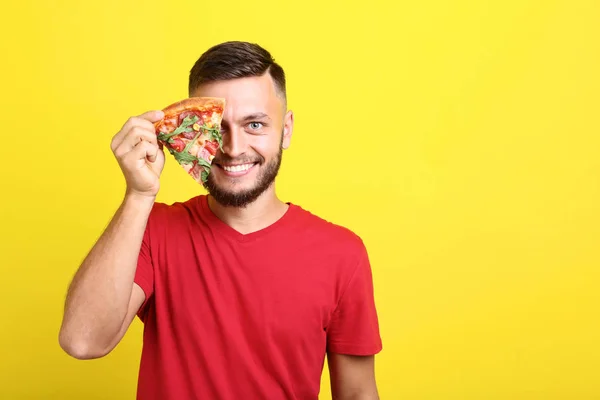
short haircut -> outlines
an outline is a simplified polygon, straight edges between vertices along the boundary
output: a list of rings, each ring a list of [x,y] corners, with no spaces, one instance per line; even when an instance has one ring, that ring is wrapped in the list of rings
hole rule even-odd
[[[239,41],[228,41],[209,48],[194,64],[190,72],[188,89],[190,93],[197,89],[203,83],[255,76],[261,76],[268,72],[273,80],[277,90],[285,102],[286,98],[286,80],[283,68],[277,63],[269,52],[257,44]]]

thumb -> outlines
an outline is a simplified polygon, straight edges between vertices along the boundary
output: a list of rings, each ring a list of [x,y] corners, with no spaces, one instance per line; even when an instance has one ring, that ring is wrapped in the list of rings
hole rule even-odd
[[[164,119],[164,112],[161,110],[151,110],[137,116],[140,118],[148,120],[150,122],[154,123],[160,121],[163,117]]]

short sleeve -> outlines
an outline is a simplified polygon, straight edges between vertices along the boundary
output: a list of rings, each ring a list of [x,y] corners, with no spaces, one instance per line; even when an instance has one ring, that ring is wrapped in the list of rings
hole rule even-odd
[[[372,355],[378,353],[382,350],[382,341],[380,336],[378,316],[375,304],[372,271],[366,249],[362,246],[358,262],[333,314],[327,329],[327,343],[328,351],[344,354],[355,355]]]
[[[151,213],[143,237],[138,257],[137,266],[134,279],[134,282],[139,285],[145,294],[145,299],[137,314],[140,319],[144,322],[144,316],[146,312],[150,298],[151,298],[154,291],[154,273],[150,247],[151,234],[150,233],[151,225],[150,221],[153,213]]]

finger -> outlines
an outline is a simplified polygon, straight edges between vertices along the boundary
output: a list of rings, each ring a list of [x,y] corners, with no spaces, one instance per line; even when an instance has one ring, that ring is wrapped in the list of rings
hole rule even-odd
[[[142,141],[146,141],[152,144],[157,144],[157,139],[156,135],[154,131],[149,131],[145,129],[138,126],[134,126],[127,134],[122,140],[118,147],[114,150],[115,155],[120,156],[126,154]]]
[[[164,116],[164,112],[159,110],[149,111],[145,113],[138,116],[130,117],[125,123],[117,134],[113,138],[111,142],[111,148],[114,150],[121,145],[125,136],[128,134],[131,129],[137,126],[144,128],[150,131],[155,131],[155,127],[153,122],[161,120]]]
[[[155,128],[153,124],[148,120],[137,117],[130,117],[127,121],[123,126],[120,131],[116,134],[111,143],[111,147],[114,149],[121,145],[124,139],[134,128],[139,127],[152,132],[155,132]]]
[[[153,144],[157,144],[157,137],[155,131],[136,126],[131,129],[124,139],[124,142],[130,143],[132,147],[138,144],[139,141],[145,140]]]
[[[150,123],[154,123],[160,121],[163,117],[164,119],[164,112],[161,110],[151,110],[137,116],[137,118],[138,118],[149,121]]]
[[[150,163],[154,163],[157,159],[159,150],[159,146],[157,145],[152,145],[148,152],[147,153],[147,159]]]
[[[158,148],[158,146],[150,143],[146,141],[140,141],[133,149],[133,150],[126,154],[125,158],[137,161],[142,160],[147,160],[153,163],[156,159]]]

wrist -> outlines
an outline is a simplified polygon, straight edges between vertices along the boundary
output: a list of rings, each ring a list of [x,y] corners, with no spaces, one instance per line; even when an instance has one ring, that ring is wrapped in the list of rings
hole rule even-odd
[[[152,208],[153,205],[156,199],[156,195],[148,195],[129,190],[127,190],[125,194],[124,203],[127,205],[131,205],[137,208]]]

